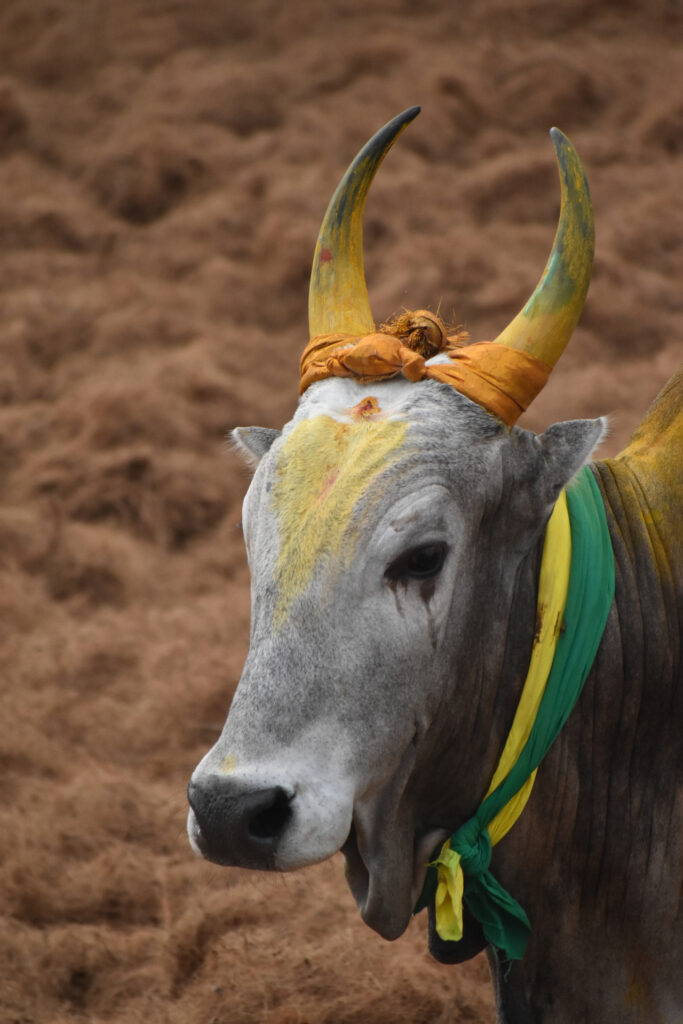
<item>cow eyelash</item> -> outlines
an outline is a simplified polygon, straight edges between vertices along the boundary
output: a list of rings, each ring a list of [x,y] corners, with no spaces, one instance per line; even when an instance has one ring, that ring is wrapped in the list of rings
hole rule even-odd
[[[393,582],[411,579],[423,580],[436,576],[442,569],[448,549],[446,543],[433,543],[414,548],[403,554],[390,565],[385,574],[388,580]]]

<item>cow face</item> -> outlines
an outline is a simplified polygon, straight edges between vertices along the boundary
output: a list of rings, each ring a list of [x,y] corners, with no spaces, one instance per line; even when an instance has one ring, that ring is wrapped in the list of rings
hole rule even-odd
[[[189,837],[195,851],[221,864],[284,871],[323,860],[341,849],[345,853],[347,879],[366,923],[390,939],[406,928],[432,848],[471,814],[487,787],[526,667],[533,634],[535,573],[542,530],[559,491],[583,463],[603,432],[601,421],[560,423],[541,436],[507,427],[449,387],[436,383],[383,382],[368,387],[350,380],[326,380],[309,389],[283,433],[243,431],[236,440],[259,461],[244,504],[243,525],[252,579],[252,623],[248,658],[221,737],[197,767],[190,783]]]

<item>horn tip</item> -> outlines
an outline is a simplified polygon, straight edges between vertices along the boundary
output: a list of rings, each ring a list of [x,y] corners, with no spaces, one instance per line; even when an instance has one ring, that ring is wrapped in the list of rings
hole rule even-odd
[[[416,118],[421,111],[421,106],[416,105],[407,108],[390,121],[386,127],[395,129],[406,126]]]
[[[563,147],[574,148],[570,140],[561,130],[556,127],[552,127],[549,132],[554,148],[558,150]]]
[[[588,184],[582,162],[574,146],[567,136],[554,126],[549,132],[554,147],[561,179],[568,184],[571,177],[573,181],[573,189],[581,191],[585,191],[588,196]]]

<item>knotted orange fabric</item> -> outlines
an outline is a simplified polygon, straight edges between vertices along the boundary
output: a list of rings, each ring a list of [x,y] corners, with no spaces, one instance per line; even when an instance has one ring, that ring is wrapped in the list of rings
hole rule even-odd
[[[427,366],[425,358],[391,333],[373,333],[361,338],[340,334],[318,336],[309,342],[301,358],[301,395],[313,383],[331,376],[352,377],[363,382],[383,380],[401,375],[410,381],[433,379],[448,384],[511,426],[526,409],[546,383],[552,367],[537,358],[519,350],[493,342],[482,342],[455,348],[454,339],[447,338],[444,327],[443,341],[439,349],[448,355],[451,362]]]

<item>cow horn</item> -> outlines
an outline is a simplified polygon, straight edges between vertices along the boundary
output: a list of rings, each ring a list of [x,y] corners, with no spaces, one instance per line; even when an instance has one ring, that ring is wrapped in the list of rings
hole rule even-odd
[[[572,144],[556,127],[550,133],[556,154],[561,185],[561,211],[553,246],[542,277],[528,302],[497,338],[496,342],[536,357],[552,368],[560,357],[579,319],[589,286],[594,254],[594,229],[593,212],[588,185],[582,164]]]
[[[421,111],[416,105],[404,111],[379,130],[358,154],[345,173],[330,202],[323,220],[313,260],[309,293],[309,326],[311,339],[326,334],[347,334],[360,336],[372,333],[375,328],[365,281],[363,258],[363,214],[369,187],[382,160],[399,134]]]

